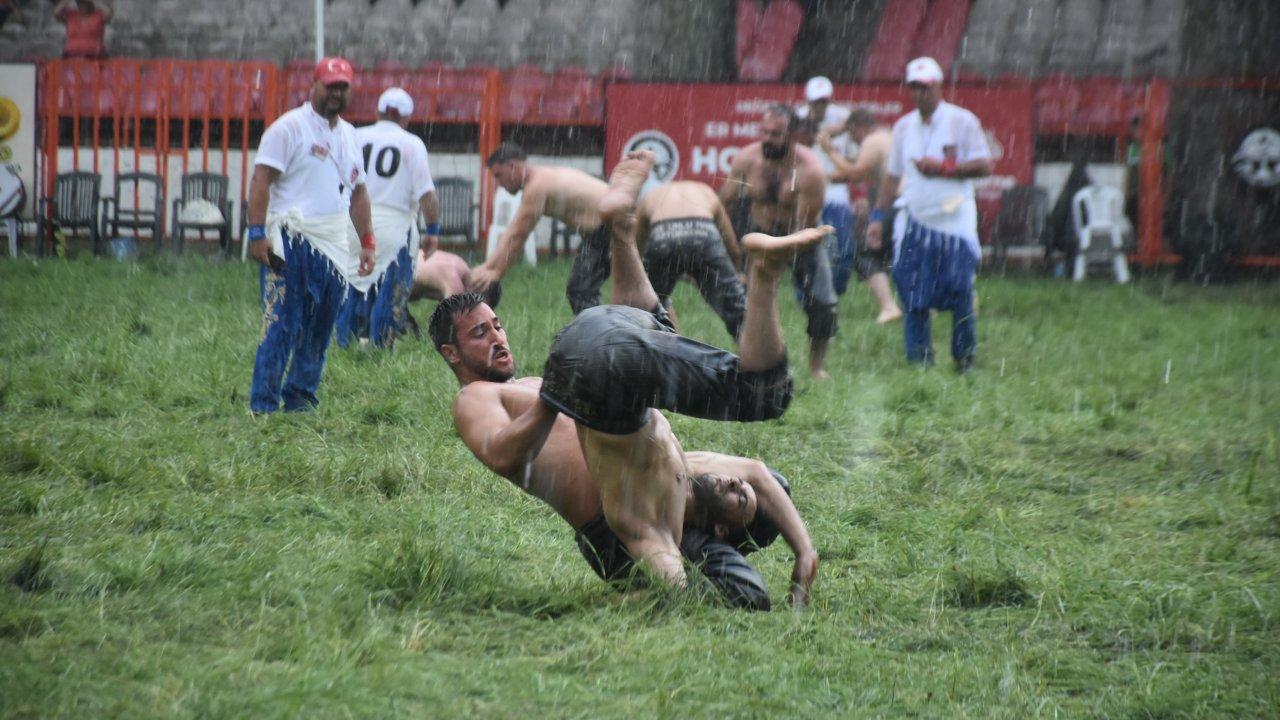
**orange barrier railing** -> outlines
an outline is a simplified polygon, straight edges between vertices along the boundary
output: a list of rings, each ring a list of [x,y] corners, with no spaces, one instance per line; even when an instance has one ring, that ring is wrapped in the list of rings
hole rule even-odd
[[[172,162],[179,162],[182,174],[196,167],[203,171],[217,170],[228,176],[230,154],[234,149],[247,158],[253,124],[267,124],[279,114],[277,83],[278,70],[273,64],[254,62],[156,60],[56,60],[41,66],[40,111],[43,121],[41,188],[50,195],[57,173],[69,169],[102,172],[107,161],[114,176],[128,171],[148,171],[160,176],[163,187],[167,187]],[[71,152],[69,168],[64,168],[58,151],[65,138]],[[247,173],[240,173],[239,199],[247,195]],[[217,167],[210,167],[213,150],[220,154]]]
[[[229,176],[231,151],[238,151],[246,164],[252,137],[285,110],[305,102],[313,80],[313,63],[298,60],[282,67],[262,62],[109,59],[105,60],[53,60],[41,64],[40,110],[44,130],[41,145],[44,157],[38,183],[47,197],[59,172],[69,170],[154,171],[168,187],[170,171],[216,171]],[[500,144],[502,122],[549,125],[600,125],[603,120],[603,79],[573,68],[550,74],[521,69],[504,74],[493,68],[452,68],[437,64],[412,69],[387,64],[358,70],[346,118],[360,125],[376,119],[376,99],[387,86],[406,88],[420,105],[416,117],[427,122],[476,125],[481,161]],[[493,179],[481,168],[479,238],[483,238],[492,219]],[[241,166],[237,201],[246,199],[249,173]],[[59,147],[71,149],[69,163],[59,156]]]
[[[247,161],[252,138],[284,110],[304,103],[313,81],[311,61],[293,61],[282,67],[263,61],[105,60],[51,60],[40,64],[40,104],[43,162],[38,164],[38,186],[50,196],[57,173],[68,169],[101,172],[106,162],[116,176],[123,171],[153,171],[168,185],[172,162],[183,174],[194,168],[229,175],[231,151],[242,153],[238,201],[247,198]],[[435,63],[411,70],[391,62],[358,70],[346,118],[360,125],[376,119],[376,99],[385,87],[401,86],[420,104],[414,115],[427,122],[475,125],[480,163],[500,144],[503,124],[603,126],[603,83],[626,74],[616,69],[596,77],[571,66],[550,74],[530,65],[503,71],[488,67],[454,68]],[[1242,79],[1179,81],[1054,77],[1038,79],[1010,78],[995,82],[1033,85],[1033,127],[1036,134],[1126,134],[1129,119],[1141,116],[1140,205],[1137,220],[1138,249],[1134,260],[1147,265],[1179,261],[1164,239],[1165,176],[1161,161],[1174,85],[1228,86],[1270,92],[1276,89],[1275,81]],[[478,244],[482,244],[492,219],[494,180],[482,167],[480,173]],[[1245,265],[1277,265],[1280,259],[1268,255],[1243,258]],[[59,147],[70,147],[70,168],[60,167]]]

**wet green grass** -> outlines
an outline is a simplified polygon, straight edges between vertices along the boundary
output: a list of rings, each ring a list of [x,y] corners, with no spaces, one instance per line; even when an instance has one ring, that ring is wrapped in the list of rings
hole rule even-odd
[[[875,329],[862,285],[843,299],[828,385],[801,380],[786,418],[757,426],[674,420],[686,447],[760,456],[788,476],[823,560],[811,609],[761,615],[727,611],[685,597],[642,596],[623,603],[589,572],[561,520],[479,466],[455,436],[447,411],[457,385],[428,344],[406,341],[392,355],[332,351],[317,413],[253,420],[246,399],[258,325],[255,275],[241,264],[160,258],[129,266],[103,261],[0,261],[0,717],[1010,717],[1275,717],[1280,699],[1280,322],[1280,287],[1252,285],[1200,288],[1148,279],[1126,288],[1100,283],[1076,287],[1030,278],[981,281],[980,366],[968,376],[903,367],[900,328]],[[554,331],[569,318],[562,294],[567,263],[514,273],[501,308],[523,373],[537,373]],[[676,298],[687,333],[723,345],[724,330],[687,287]],[[781,605],[791,561],[782,543],[754,556]],[[803,317],[788,296],[782,310],[795,362],[803,368]],[[943,318],[934,340],[944,357],[949,325]]]

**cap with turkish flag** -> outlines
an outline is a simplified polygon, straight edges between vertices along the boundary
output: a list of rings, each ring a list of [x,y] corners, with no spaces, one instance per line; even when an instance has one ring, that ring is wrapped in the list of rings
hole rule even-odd
[[[346,59],[339,57],[327,57],[317,63],[314,73],[314,79],[326,85],[341,83],[350,84],[354,78],[354,73],[351,63]]]

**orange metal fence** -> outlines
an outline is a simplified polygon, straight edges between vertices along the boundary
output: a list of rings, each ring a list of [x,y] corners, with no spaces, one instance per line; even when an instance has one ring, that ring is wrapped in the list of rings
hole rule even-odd
[[[282,67],[262,62],[110,59],[106,60],[50,60],[40,66],[40,111],[43,122],[42,153],[39,186],[49,196],[58,172],[84,169],[101,173],[108,166],[114,176],[124,171],[154,171],[168,187],[170,171],[215,171],[228,176],[231,151],[238,151],[246,164],[252,138],[284,111],[305,101],[313,80],[313,63],[297,60]],[[456,69],[435,63],[414,70],[388,63],[358,70],[346,118],[359,124],[375,121],[377,97],[389,86],[405,87],[420,105],[415,116],[428,122],[473,125],[477,128],[477,151],[482,161],[499,145],[503,122],[537,125],[601,125],[603,118],[602,79],[571,67],[552,75],[522,67],[504,74],[490,67]],[[493,179],[480,168],[479,238],[483,238],[492,219]],[[237,202],[246,199],[249,173],[241,167]],[[69,161],[59,156],[59,147],[71,150]]]
[[[244,171],[252,138],[284,110],[303,103],[312,84],[312,62],[296,60],[282,67],[261,61],[105,60],[52,60],[41,64],[39,103],[43,124],[38,184],[48,197],[58,171],[87,169],[100,173],[107,162],[115,175],[131,170],[155,172],[168,187],[171,163],[184,174],[193,169],[228,173],[231,152],[241,152],[238,201],[247,198],[248,172]],[[599,126],[604,123],[603,82],[624,75],[614,71],[596,77],[572,66],[550,74],[529,65],[503,71],[485,67],[457,69],[436,63],[412,70],[391,62],[358,71],[346,117],[357,124],[376,120],[376,99],[385,87],[404,86],[420,105],[415,115],[426,122],[475,125],[480,163],[501,143],[502,124]],[[1034,83],[1035,131],[1049,134],[1089,133],[1121,136],[1132,116],[1141,116],[1140,199],[1136,261],[1148,265],[1179,261],[1168,249],[1163,227],[1166,181],[1161,160],[1172,96],[1170,81],[1051,77],[1035,81],[1015,77],[1007,82]],[[493,178],[480,167],[480,211],[478,240],[484,237],[492,220]],[[1242,261],[1256,265],[1280,264],[1280,257],[1252,256]],[[1253,88],[1259,81],[1233,80],[1220,82]],[[59,147],[70,148],[69,168],[59,156]],[[1258,90],[1275,90],[1265,79]]]
[[[57,173],[68,170],[104,171],[107,162],[114,176],[129,171],[151,171],[162,178],[162,188],[167,186],[172,161],[177,162],[183,175],[194,168],[228,174],[231,150],[248,156],[253,125],[268,123],[279,114],[278,69],[269,63],[253,62],[158,60],[55,60],[41,65],[40,111],[43,121],[41,186],[45,195],[51,194]],[[240,172],[239,198],[247,196],[247,174]],[[64,166],[58,147],[70,147],[69,168]],[[215,168],[210,166],[213,150],[219,155]]]

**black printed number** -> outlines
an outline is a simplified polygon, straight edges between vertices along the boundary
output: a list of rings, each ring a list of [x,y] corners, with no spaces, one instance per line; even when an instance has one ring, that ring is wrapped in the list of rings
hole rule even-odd
[[[400,152],[398,148],[388,146],[382,148],[378,151],[374,165],[374,170],[378,176],[385,178],[394,176],[400,164]],[[367,174],[370,170],[370,164],[373,148],[372,144],[365,144],[362,149],[364,161],[364,169]]]

